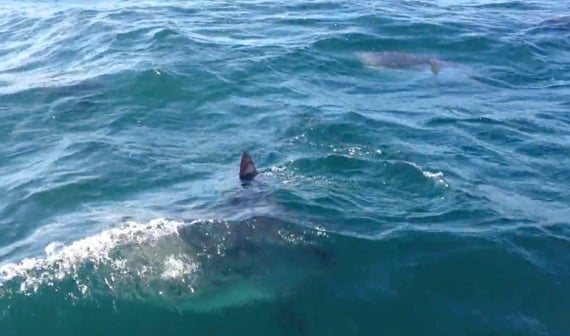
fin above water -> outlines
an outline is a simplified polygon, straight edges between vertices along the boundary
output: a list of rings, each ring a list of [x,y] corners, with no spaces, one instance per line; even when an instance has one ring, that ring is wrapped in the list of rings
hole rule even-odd
[[[243,152],[241,158],[239,176],[241,180],[250,180],[254,178],[257,174],[257,171],[254,163],[251,157],[248,152]]]

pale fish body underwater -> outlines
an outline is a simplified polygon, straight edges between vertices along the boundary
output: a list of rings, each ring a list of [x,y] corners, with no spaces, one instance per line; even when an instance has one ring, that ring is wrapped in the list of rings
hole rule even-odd
[[[380,52],[356,52],[357,56],[363,64],[369,67],[392,69],[415,69],[428,66],[433,74],[437,74],[440,72],[442,65],[449,65],[449,62],[443,61],[431,56],[419,54],[413,54],[404,52],[392,51],[384,51]]]

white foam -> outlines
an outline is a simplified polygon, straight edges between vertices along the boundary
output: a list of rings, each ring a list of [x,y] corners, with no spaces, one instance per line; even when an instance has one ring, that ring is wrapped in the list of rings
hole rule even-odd
[[[329,148],[331,148],[333,153],[343,155],[347,155],[353,157],[366,157],[371,155],[375,152],[381,155],[381,152],[376,151],[366,146],[348,145],[341,145],[336,147],[332,145],[329,145]]]
[[[182,255],[170,255],[165,261],[163,271],[161,275],[162,279],[175,279],[182,278],[186,276],[190,275],[196,272],[198,268],[196,263],[188,263]]]
[[[434,173],[433,172],[425,171],[422,170],[422,174],[426,177],[447,188],[448,186],[447,182],[445,181],[444,176],[442,172],[438,172]]]
[[[432,180],[438,184],[441,185],[447,189],[448,185],[444,178],[444,174],[441,172],[431,172],[423,169],[415,163],[407,161],[403,161],[406,163],[411,165],[416,169],[421,172],[423,176],[427,178]]]
[[[122,226],[110,229],[89,237],[74,242],[66,246],[57,240],[45,247],[45,256],[33,258],[27,258],[17,263],[11,263],[0,266],[0,287],[10,280],[17,280],[21,281],[19,289],[23,293],[36,292],[41,285],[50,285],[67,277],[73,278],[77,283],[79,290],[84,294],[88,289],[87,285],[80,281],[79,267],[87,263],[95,267],[104,266],[118,272],[124,272],[129,265],[128,254],[128,247],[139,249],[143,246],[155,243],[162,237],[177,235],[177,230],[181,223],[162,219],[156,219],[146,223],[126,222]],[[116,247],[122,247],[121,257],[114,257],[110,255]],[[109,278],[104,281],[111,287]],[[145,267],[141,267],[143,274]]]

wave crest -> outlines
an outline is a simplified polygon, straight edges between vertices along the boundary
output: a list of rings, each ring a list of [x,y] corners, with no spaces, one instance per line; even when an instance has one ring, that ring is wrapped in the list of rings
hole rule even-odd
[[[182,223],[163,219],[156,219],[144,224],[129,221],[117,228],[110,229],[67,245],[57,241],[49,244],[45,249],[45,256],[25,259],[18,263],[6,264],[0,267],[0,287],[7,293],[15,293],[29,294],[34,293],[45,287],[59,286],[64,281],[71,280],[74,284],[73,291],[86,296],[93,292],[102,290],[114,292],[121,286],[124,295],[129,292],[128,287],[132,280],[143,281],[148,285],[161,279],[181,279],[195,273],[198,265],[181,254],[180,244],[176,244],[177,231]]]

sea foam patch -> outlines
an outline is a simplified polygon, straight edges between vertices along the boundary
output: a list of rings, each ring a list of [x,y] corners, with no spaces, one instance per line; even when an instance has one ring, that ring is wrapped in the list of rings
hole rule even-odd
[[[16,263],[11,263],[0,266],[0,285],[4,292],[32,294],[44,286],[56,286],[64,280],[72,280],[80,293],[85,295],[93,291],[108,290],[115,291],[121,287],[127,287],[134,280],[150,283],[160,279],[178,279],[196,273],[197,265],[189,258],[181,257],[182,243],[178,237],[178,229],[183,223],[161,219],[155,219],[147,223],[127,222],[122,225],[65,245],[57,241],[50,243],[45,249],[45,255],[26,259]],[[101,288],[102,283],[105,288]]]

